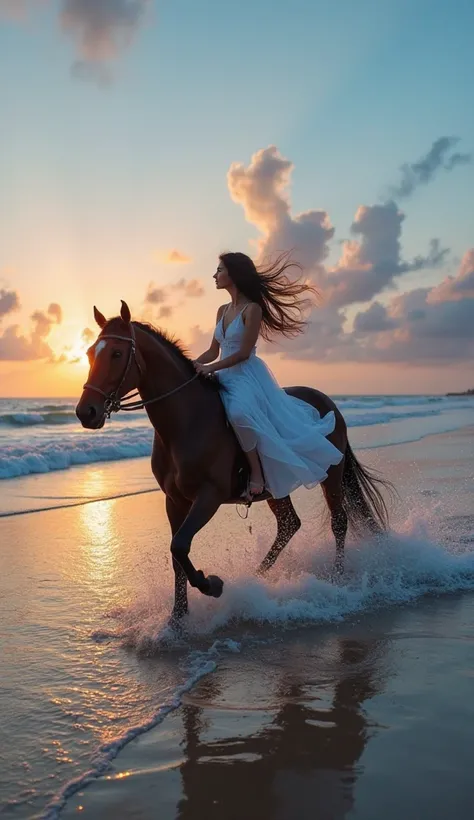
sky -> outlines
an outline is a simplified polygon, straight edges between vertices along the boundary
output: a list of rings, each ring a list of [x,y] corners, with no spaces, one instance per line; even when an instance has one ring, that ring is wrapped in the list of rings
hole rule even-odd
[[[309,384],[333,395],[375,393],[440,393],[474,387],[474,109],[472,105],[474,4],[468,0],[339,0],[225,0],[0,0],[1,111],[0,194],[0,396],[79,396],[88,371],[84,351],[99,330],[93,323],[93,304],[109,317],[118,314],[121,298],[127,301],[134,317],[164,327],[183,340],[194,356],[206,350],[222,298],[212,283],[219,252],[240,249],[258,261],[282,250],[290,250],[320,294],[304,335],[283,344],[261,344],[260,351],[282,384]]]

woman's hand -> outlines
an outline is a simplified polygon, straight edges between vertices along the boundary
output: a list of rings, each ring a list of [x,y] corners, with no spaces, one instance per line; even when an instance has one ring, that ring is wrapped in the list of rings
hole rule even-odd
[[[214,374],[214,371],[212,365],[208,365],[202,364],[199,362],[195,361],[193,362],[196,372],[204,376],[210,376]]]

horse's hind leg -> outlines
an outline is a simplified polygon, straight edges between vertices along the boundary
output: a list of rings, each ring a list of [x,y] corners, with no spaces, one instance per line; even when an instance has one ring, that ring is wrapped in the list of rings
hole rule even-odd
[[[266,573],[273,565],[281,552],[301,526],[301,522],[294,508],[290,496],[280,499],[276,499],[270,498],[267,502],[276,519],[277,525],[277,533],[276,538],[272,546],[260,565],[257,570],[257,574],[262,575]]]
[[[344,570],[344,556],[345,542],[348,525],[348,521],[343,502],[344,498],[344,493],[342,479],[344,471],[344,459],[340,464],[331,467],[328,473],[328,477],[322,484],[323,492],[330,512],[331,520],[331,527],[336,543],[336,555],[334,569],[338,575],[342,574]]]

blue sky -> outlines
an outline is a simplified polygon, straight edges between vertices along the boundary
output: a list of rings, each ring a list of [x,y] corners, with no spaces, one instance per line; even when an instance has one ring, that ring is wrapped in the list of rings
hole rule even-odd
[[[61,30],[59,14],[64,3],[44,1],[44,5],[33,3],[28,20],[12,21],[6,14],[0,27],[2,132],[0,211],[1,224],[0,275],[4,286],[18,290],[23,307],[14,320],[27,323],[30,312],[52,300],[63,306],[66,342],[89,321],[91,303],[96,300],[106,313],[122,297],[139,306],[149,282],[166,285],[177,273],[156,260],[160,252],[176,247],[194,259],[178,274],[202,279],[210,290],[198,308],[203,328],[211,324],[217,302],[210,284],[216,252],[228,247],[246,250],[260,232],[246,221],[242,207],[230,198],[225,174],[233,161],[248,165],[253,154],[273,143],[294,165],[290,193],[293,213],[323,208],[336,228],[328,262],[336,264],[358,206],[384,202],[388,185],[399,182],[399,166],[425,155],[434,141],[443,135],[460,137],[456,151],[474,150],[474,110],[472,105],[474,4],[466,1],[386,0],[368,2],[270,1],[149,3],[147,19],[134,31],[131,43],[104,62],[114,79],[106,86],[72,77],[70,67],[81,54],[80,40]],[[402,236],[403,258],[426,253],[430,238],[437,237],[452,250],[444,268],[404,274],[397,286],[402,290],[438,284],[449,272],[454,274],[464,253],[473,246],[474,165],[469,163],[439,174],[400,205],[406,215]],[[174,322],[190,319],[177,311]]]

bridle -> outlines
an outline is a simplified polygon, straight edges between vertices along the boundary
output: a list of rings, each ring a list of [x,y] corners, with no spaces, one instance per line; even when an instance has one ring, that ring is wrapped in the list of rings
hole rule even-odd
[[[108,340],[112,339],[124,341],[130,344],[128,359],[123,375],[117,387],[112,392],[107,393],[100,388],[92,384],[88,383],[83,385],[83,389],[88,389],[96,392],[105,398],[104,407],[104,411],[107,418],[110,418],[112,412],[116,413],[121,410],[128,411],[140,410],[150,404],[159,402],[168,398],[196,380],[199,374],[195,373],[190,379],[172,390],[160,396],[146,400],[130,401],[140,395],[139,390],[122,397],[119,394],[121,389],[124,384],[133,363],[136,365],[140,378],[143,374],[143,370],[136,355],[136,341],[135,330],[132,323],[130,323],[130,337],[113,334],[100,335],[97,341]]]

